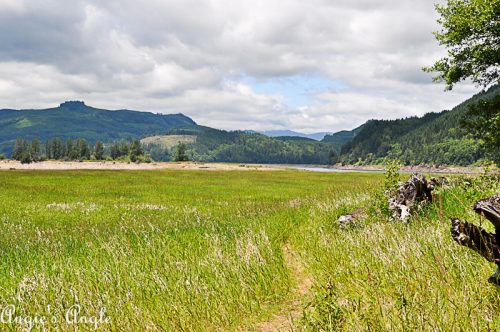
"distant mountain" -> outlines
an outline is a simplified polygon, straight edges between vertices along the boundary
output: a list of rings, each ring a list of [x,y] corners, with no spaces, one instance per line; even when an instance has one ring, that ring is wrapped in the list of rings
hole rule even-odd
[[[303,137],[308,138],[319,141],[323,139],[326,135],[330,134],[331,133],[323,132],[308,134],[306,134],[289,130],[270,130],[268,131],[259,131],[259,133],[271,137]],[[253,132],[251,131],[246,131],[249,132]]]
[[[293,141],[314,142],[318,142],[317,140],[310,138],[306,137],[294,136],[278,136],[273,138],[282,141],[289,141],[287,142]]]
[[[92,143],[97,140],[110,141],[132,137],[150,136],[155,134],[159,134],[176,127],[196,126],[197,124],[190,118],[182,114],[171,114],[167,115],[127,110],[119,110],[113,111],[91,107],[79,101],[68,101],[55,108],[35,110],[18,110],[6,109],[0,110],[0,152],[9,155],[16,138],[21,137],[29,140],[37,138],[43,141],[56,137],[63,139],[72,138],[83,138]]]
[[[412,117],[395,120],[371,120],[364,124],[352,140],[343,145],[341,153],[341,161],[348,163],[376,163],[381,161],[385,158],[398,158],[406,164],[414,164],[429,163],[436,164],[469,165],[485,157],[485,153],[480,147],[480,143],[469,137],[461,127],[460,122],[465,116],[470,105],[482,100],[492,98],[500,95],[500,86],[497,85],[472,97],[451,110],[438,113],[429,113],[421,117]]]
[[[361,126],[349,131],[345,130],[329,135],[324,136],[324,137],[321,141],[323,142],[340,144],[341,145],[345,144],[353,139],[363,128],[363,126]]]

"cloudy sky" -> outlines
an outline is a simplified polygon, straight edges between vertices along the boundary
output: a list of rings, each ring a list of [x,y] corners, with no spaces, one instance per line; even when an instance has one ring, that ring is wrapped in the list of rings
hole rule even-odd
[[[116,0],[0,0],[0,108],[41,108],[55,106],[65,100],[83,100],[89,105],[103,108],[118,109],[124,108],[165,113],[184,113],[199,123],[222,129],[291,129],[305,132],[334,131],[353,128],[372,118],[395,118],[448,109],[472,95],[477,89],[466,83],[445,94],[443,84],[432,83],[431,75],[422,72],[420,68],[445,55],[445,50],[437,45],[431,32],[438,29],[434,4],[437,0]]]

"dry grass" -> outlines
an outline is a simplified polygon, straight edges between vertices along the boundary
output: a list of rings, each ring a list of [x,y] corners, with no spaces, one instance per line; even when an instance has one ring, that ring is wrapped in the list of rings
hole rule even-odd
[[[154,136],[148,137],[141,139],[141,144],[149,144],[158,145],[164,148],[170,149],[177,146],[181,143],[190,144],[196,143],[197,136],[193,135],[160,135],[158,136]]]

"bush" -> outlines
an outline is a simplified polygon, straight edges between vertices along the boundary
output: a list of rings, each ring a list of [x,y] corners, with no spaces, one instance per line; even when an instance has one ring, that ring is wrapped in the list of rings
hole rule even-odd
[[[5,160],[6,159],[5,155],[1,154],[0,155],[0,160]]]

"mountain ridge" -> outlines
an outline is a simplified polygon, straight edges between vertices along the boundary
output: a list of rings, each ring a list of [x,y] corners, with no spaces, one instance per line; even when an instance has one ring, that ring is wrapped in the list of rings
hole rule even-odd
[[[91,143],[98,140],[109,141],[162,133],[173,128],[184,126],[197,126],[196,122],[183,114],[158,114],[124,109],[118,110],[109,110],[92,107],[80,101],[69,101],[61,103],[58,107],[43,109],[25,109],[21,110],[9,109],[0,109],[0,153],[9,154],[16,138],[21,137],[28,140],[37,138],[43,141],[56,137],[63,139],[83,138]]]

